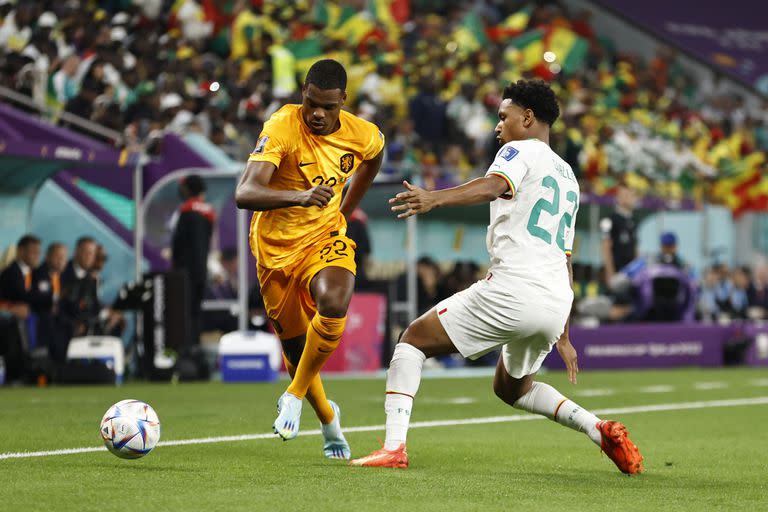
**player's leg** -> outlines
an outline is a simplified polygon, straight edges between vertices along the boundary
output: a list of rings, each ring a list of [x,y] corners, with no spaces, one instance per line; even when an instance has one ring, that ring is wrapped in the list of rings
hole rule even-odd
[[[356,269],[354,261],[354,242],[343,236],[334,235],[319,251],[316,247],[308,248],[306,258],[290,272],[291,279],[297,284],[288,291],[301,306],[301,311],[307,321],[302,325],[305,329],[306,343],[299,359],[293,379],[280,401],[283,406],[275,423],[275,431],[285,439],[292,439],[298,435],[302,400],[306,395],[310,385],[338,344],[346,322],[346,313],[354,287],[354,273]],[[334,417],[339,414],[336,407]],[[343,438],[339,427],[339,438]]]
[[[521,366],[519,354],[505,346],[499,359],[493,384],[494,392],[501,400],[515,408],[542,415],[562,425],[585,434],[610,457],[622,472],[632,474],[642,471],[642,457],[637,448],[631,441],[623,424],[615,421],[603,421],[592,413],[562,395],[558,390],[546,383],[535,381],[532,374],[515,377],[511,374],[519,375]]]
[[[493,383],[493,388],[496,396],[506,403],[516,408],[545,416],[565,426],[586,434],[591,440],[599,446],[601,441],[601,437],[597,425],[600,419],[590,412],[565,397],[553,387],[546,383],[535,381],[532,375],[527,375],[517,378],[511,376],[505,362],[505,354],[503,351],[499,358]]]
[[[315,302],[317,312],[311,320],[306,334],[306,344],[297,367],[295,376],[287,390],[288,393],[300,399],[304,398],[312,381],[318,374],[327,360],[337,347],[345,327],[347,310],[354,290],[354,273],[344,267],[329,266],[317,271],[310,283],[310,293]]]
[[[413,402],[420,384],[423,362],[430,357],[457,353],[458,351],[438,318],[437,309],[432,309],[413,322],[404,332],[395,348],[387,374],[385,403],[386,423],[386,434],[384,446],[367,457],[351,461],[351,465],[368,466],[395,467],[403,468],[409,466],[405,446]]]
[[[315,411],[318,418],[322,424],[330,424],[334,418],[334,412],[327,398],[320,376],[318,375],[311,382],[306,394],[307,400]],[[283,359],[287,370],[292,379],[295,374],[297,365],[301,357],[305,344],[305,336],[303,335],[287,340],[281,340],[283,351]]]
[[[281,341],[286,366],[292,376],[295,372],[295,365],[299,361],[304,345],[304,337],[313,311],[307,304],[302,292],[300,281],[295,276],[295,268],[281,269],[268,269],[258,266],[258,275],[262,296],[268,316]],[[282,395],[278,401],[279,416],[273,425],[274,430],[284,439],[291,439],[297,436],[301,411],[301,400],[292,401]],[[318,377],[311,382],[307,392],[307,397],[322,423],[332,423],[335,415],[331,405],[326,398],[322,383]]]
[[[318,373],[311,383],[307,391],[306,397],[315,411],[321,423],[321,429],[324,439],[323,451],[325,456],[332,459],[349,459],[351,455],[351,450],[341,428],[340,421],[340,407],[334,402],[327,399],[320,375]],[[283,341],[283,359],[290,376],[293,378],[305,344],[304,336]]]
[[[429,357],[451,354],[458,352],[439,320],[434,308],[413,322],[404,332],[394,351],[387,374],[385,405],[386,418],[386,434],[384,448],[388,450],[394,450],[405,444],[413,402],[420,384],[423,363]]]

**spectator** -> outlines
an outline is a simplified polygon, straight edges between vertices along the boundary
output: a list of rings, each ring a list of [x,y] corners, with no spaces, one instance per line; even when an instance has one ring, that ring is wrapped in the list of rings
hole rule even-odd
[[[26,364],[28,346],[26,340],[27,331],[26,324],[29,318],[30,308],[33,298],[33,288],[32,277],[34,268],[38,265],[40,256],[40,239],[30,234],[24,236],[17,242],[16,260],[0,273],[0,354],[5,360],[9,383],[23,378]]]
[[[179,192],[183,202],[172,219],[172,268],[185,273],[189,287],[189,310],[191,325],[191,345],[199,345],[201,308],[207,281],[207,263],[211,237],[215,220],[215,213],[212,206],[205,202],[206,184],[199,175],[189,175],[179,183]]]
[[[236,248],[229,247],[222,250],[220,254],[219,261],[220,267],[218,275],[213,276],[207,295],[210,298],[216,300],[229,300],[238,298],[238,260]]]
[[[450,272],[441,280],[441,284],[439,294],[441,300],[464,290],[469,287],[477,281],[479,268],[477,264],[471,261],[457,261]]]
[[[717,291],[718,279],[717,272],[712,268],[705,271],[702,281],[702,286],[699,295],[699,301],[698,308],[700,318],[706,322],[713,322],[719,317],[720,309],[717,298]]]
[[[677,237],[675,233],[671,232],[664,232],[660,238],[660,252],[656,259],[657,263],[674,266],[681,269],[685,269],[685,266],[677,251]]]
[[[87,119],[91,119],[94,111],[95,101],[105,90],[104,84],[93,77],[88,77],[81,85],[76,95],[67,101],[65,109],[69,112],[80,117]]]
[[[755,270],[754,278],[750,284],[748,291],[748,301],[750,308],[753,308],[754,313],[750,316],[757,318],[764,319],[768,317],[768,265],[763,263],[757,266]]]
[[[218,270],[212,275],[206,294],[206,299],[232,301],[238,299],[238,265],[237,250],[233,248],[226,248],[220,252]],[[238,326],[238,317],[232,312],[232,308],[225,310],[203,311],[203,330],[229,332],[237,330]]]
[[[429,257],[423,256],[418,260],[416,269],[417,273],[417,314],[421,315],[436,305],[440,301],[439,292],[439,288],[441,280],[441,272],[439,266]],[[397,284],[397,294],[398,300],[403,301],[407,300],[407,273],[403,273],[398,277]]]
[[[737,290],[731,277],[728,267],[723,262],[718,262],[705,272],[699,300],[699,309],[701,318],[706,321],[726,322],[735,316],[739,315],[743,307],[742,303],[746,296],[746,292],[743,297],[741,291]]]
[[[61,275],[61,284],[60,313],[63,324],[67,331],[67,342],[73,337],[86,335],[94,330],[100,311],[97,288],[97,282],[91,274],[96,257],[97,245],[93,238],[85,236],[80,238],[76,243],[74,256],[68,263]],[[62,353],[67,353],[65,348]]]
[[[67,265],[67,248],[63,243],[55,242],[48,246],[45,261],[34,271],[33,280],[35,298],[33,310],[38,316],[38,326],[37,335],[39,344],[47,346],[49,354],[54,361],[64,361],[66,357],[66,349],[68,342],[67,335],[68,331],[59,316],[59,305],[62,290],[61,277]]]
[[[616,197],[615,210],[610,216],[600,220],[600,228],[603,234],[602,249],[603,262],[605,266],[606,280],[610,283],[613,276],[637,257],[637,224],[633,215],[636,202],[636,196],[634,191],[625,185],[619,185]]]
[[[33,298],[33,272],[39,263],[41,252],[41,243],[38,237],[28,234],[20,238],[18,242],[15,261],[0,273],[0,300],[12,303],[31,305]]]
[[[80,58],[76,55],[71,55],[65,59],[62,66],[52,77],[52,87],[55,101],[62,105],[66,105],[78,95],[79,85],[77,77],[78,67],[80,63]]]
[[[347,231],[346,235],[355,242],[356,246],[355,253],[355,261],[357,269],[355,284],[355,289],[365,289],[368,285],[368,274],[367,270],[369,263],[369,258],[372,251],[367,222],[368,218],[364,211],[360,208],[355,208],[347,222]]]
[[[410,101],[410,115],[414,125],[415,131],[424,141],[428,142],[432,151],[437,151],[441,148],[445,138],[446,116],[446,106],[437,94],[437,88],[433,78],[424,78],[419,85],[419,93]]]
[[[451,138],[453,142],[463,143],[465,150],[469,148],[473,152],[479,152],[488,138],[493,126],[490,121],[487,109],[477,97],[477,86],[469,81],[461,84],[460,93],[449,102],[446,109],[446,115],[449,120],[453,134]],[[471,144],[466,144],[465,141],[471,141]]]
[[[717,306],[717,310],[720,315],[728,316],[731,312],[731,298],[734,288],[729,269],[727,265],[721,262],[716,264],[714,268],[716,279],[714,289],[714,298]]]
[[[729,300],[729,312],[732,318],[739,319],[746,319],[748,316],[749,301],[748,296],[750,284],[750,276],[749,269],[745,267],[739,267],[733,273],[733,286]]]
[[[14,383],[22,379],[24,375],[26,357],[20,324],[28,318],[29,308],[27,304],[21,303],[11,303],[0,300],[0,355],[3,359],[6,367],[6,380],[10,383]]]
[[[102,274],[105,266],[108,260],[108,255],[103,245],[97,243],[96,253],[93,266],[90,272],[91,276],[96,282],[97,297],[100,305],[98,321],[95,328],[95,334],[120,337],[126,325],[126,320],[122,313],[112,308],[101,305],[101,285],[103,281]]]

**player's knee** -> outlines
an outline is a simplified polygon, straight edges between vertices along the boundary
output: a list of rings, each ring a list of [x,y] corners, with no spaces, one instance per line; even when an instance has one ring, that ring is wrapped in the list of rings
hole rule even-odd
[[[405,343],[416,346],[417,342],[417,338],[414,327],[412,322],[401,334],[399,338],[398,343]]]
[[[530,390],[532,382],[532,378],[528,377],[520,379],[515,379],[509,376],[504,369],[501,374],[497,369],[497,373],[493,381],[493,386],[494,392],[499,399],[512,406],[524,395]]]
[[[418,319],[409,325],[401,335],[400,338],[399,343],[405,343],[411,345],[425,353],[426,357],[431,357],[431,356],[426,338],[420,325]]]
[[[316,298],[317,310],[322,316],[332,318],[341,318],[346,316],[350,298],[346,290],[338,289],[329,290]]]
[[[517,398],[512,399],[509,392],[508,388],[502,382],[497,379],[494,379],[493,384],[493,389],[496,396],[501,400],[509,405],[513,405]]]

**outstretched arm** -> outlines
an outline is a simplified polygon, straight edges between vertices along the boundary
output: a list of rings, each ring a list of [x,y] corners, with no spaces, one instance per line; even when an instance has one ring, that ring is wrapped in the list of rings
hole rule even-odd
[[[438,207],[460,206],[487,203],[510,191],[508,183],[501,177],[497,175],[488,175],[488,176],[476,179],[462,185],[444,190],[430,191],[412,185],[406,181],[402,183],[408,190],[398,194],[393,198],[389,200],[390,204],[396,204],[391,209],[395,212],[400,212],[397,218],[405,218],[417,214],[422,214]]]
[[[362,198],[369,188],[380,168],[383,158],[384,151],[382,149],[374,158],[362,162],[359,167],[343,199],[340,209],[341,213],[348,219],[359,203]]]
[[[277,168],[273,163],[264,161],[249,161],[236,189],[235,196],[237,208],[255,211],[262,211],[295,206],[309,207],[314,206],[325,207],[334,195],[333,189],[327,186],[320,185],[304,191],[278,190],[269,188],[268,184],[274,172]]]

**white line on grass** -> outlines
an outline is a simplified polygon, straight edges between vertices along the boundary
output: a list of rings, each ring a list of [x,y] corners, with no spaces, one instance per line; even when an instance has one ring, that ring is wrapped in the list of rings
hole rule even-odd
[[[696,409],[758,405],[768,405],[768,396],[761,397],[660,404],[614,408],[598,409],[591,411],[597,415],[642,413],[647,412],[674,411]],[[542,416],[529,414],[516,414],[518,415],[414,422],[410,424],[410,428],[424,428],[514,422],[546,419]],[[164,441],[157,445],[163,447],[270,439],[274,439],[276,434],[267,433],[263,434],[251,434]],[[0,453],[0,460],[7,459],[43,457],[105,451],[105,447],[83,447],[78,448],[32,452]],[[344,428],[345,433],[379,431],[384,429],[384,425],[372,425]],[[301,431],[300,436],[321,435],[320,429]]]
[[[694,388],[698,390],[706,390],[723,389],[728,387],[728,383],[722,382],[715,381],[711,382],[698,382],[694,383]]]
[[[654,386],[649,386],[641,388],[638,391],[642,393],[666,393],[674,391],[674,386],[668,385],[656,385]]]
[[[609,396],[615,394],[615,390],[608,388],[597,388],[593,389],[583,389],[578,391],[574,391],[572,394],[576,396],[584,397],[588,397]]]

